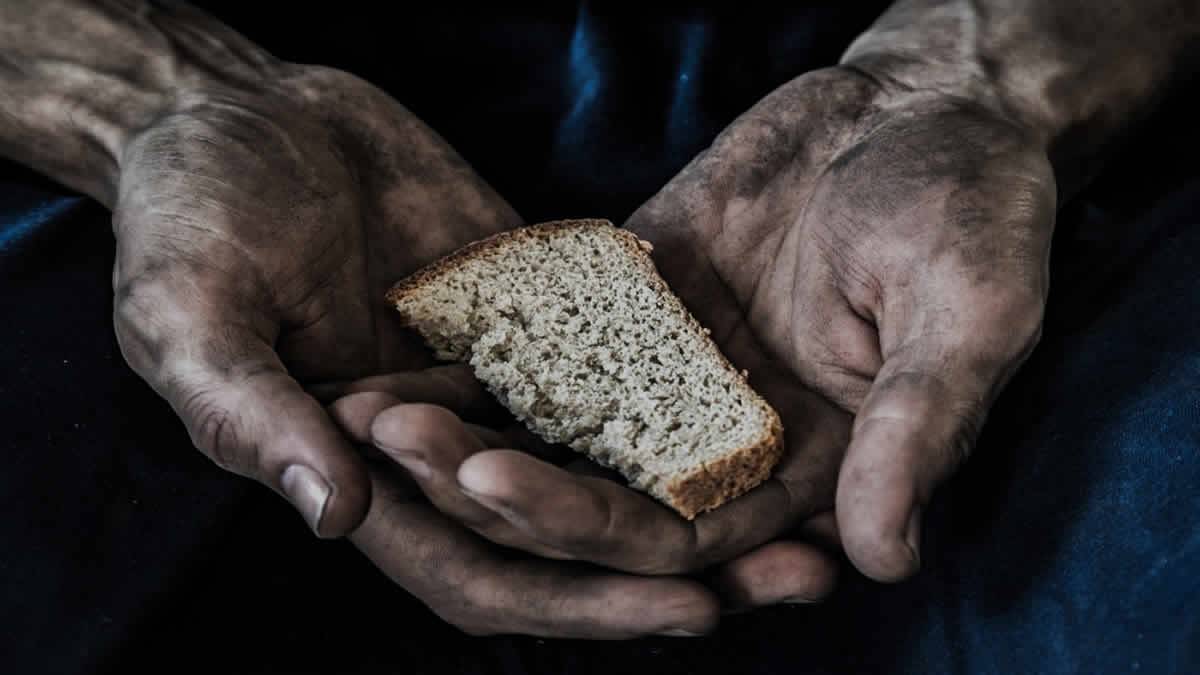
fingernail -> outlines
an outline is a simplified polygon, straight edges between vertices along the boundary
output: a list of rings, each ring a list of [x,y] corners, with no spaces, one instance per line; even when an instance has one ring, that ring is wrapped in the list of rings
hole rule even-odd
[[[702,633],[697,633],[682,629],[670,629],[658,632],[658,635],[662,636],[677,637],[699,637],[703,635]]]
[[[316,472],[307,466],[296,464],[286,468],[281,477],[281,486],[285,494],[306,520],[313,531],[319,535],[319,525],[331,492],[329,484]]]
[[[459,488],[462,493],[469,498],[492,510],[499,512],[507,512],[509,509],[508,505],[501,500],[489,495],[485,495],[474,491],[460,484]]]
[[[509,504],[492,496],[480,494],[460,485],[460,492],[470,499],[501,516],[511,524],[527,533],[536,535],[534,530],[526,519],[514,511]]]
[[[457,476],[457,480],[460,488],[471,495],[484,499],[492,498],[489,493],[495,493],[494,476],[489,472],[480,470],[478,466],[468,460],[460,469]]]
[[[431,476],[432,470],[422,454],[409,450],[402,450],[390,449],[386,452],[392,459],[403,467],[415,478],[424,480]]]

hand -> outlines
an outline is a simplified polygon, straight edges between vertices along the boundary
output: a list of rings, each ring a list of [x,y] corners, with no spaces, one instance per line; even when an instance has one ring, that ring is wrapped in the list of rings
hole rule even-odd
[[[288,494],[321,535],[345,534],[381,569],[449,621],[472,633],[516,632],[571,637],[627,637],[664,632],[703,633],[715,623],[716,599],[696,582],[679,579],[642,579],[531,559],[518,561],[408,496],[397,472],[365,463],[351,445],[374,414],[371,396],[339,400],[331,416],[303,386],[324,396],[352,377],[429,364],[423,348],[406,340],[382,294],[392,282],[455,247],[520,222],[514,212],[430,130],[379,91],[348,75],[321,68],[289,74],[282,91],[260,96],[222,92],[156,124],[133,139],[125,154],[115,218],[119,252],[115,277],[118,335],[129,362],[173,403],[200,447],[225,466]],[[411,400],[431,401],[470,412],[480,393],[473,380],[442,367],[390,377],[392,390]],[[296,467],[316,473],[317,487],[296,483]]]
[[[366,378],[337,388],[346,395],[335,407],[354,404],[355,414],[338,413],[348,432],[406,470],[435,509],[493,542],[548,559],[586,561],[640,574],[661,575],[697,570],[760,543],[788,514],[755,522],[747,506],[791,511],[821,500],[812,496],[819,483],[809,479],[823,464],[799,465],[735,506],[687,522],[649,499],[614,482],[616,474],[567,449],[543,443],[499,409],[490,395],[474,381],[467,366],[453,365],[417,373],[400,373]],[[803,541],[778,541],[758,548],[753,555],[714,570],[703,579],[719,596],[724,611],[737,611],[780,602],[816,602],[832,591],[837,569],[822,549]],[[450,400],[450,396],[422,391],[430,375],[436,372],[440,382],[457,381],[458,397],[448,407],[411,401]],[[822,540],[833,537],[831,516],[805,522],[806,533]],[[844,440],[815,432],[810,440],[814,447],[844,448]],[[475,486],[503,485],[507,496],[499,499]]]
[[[355,528],[367,513],[371,484],[360,458],[305,385],[428,363],[424,350],[406,340],[382,298],[387,287],[397,279],[459,245],[519,223],[517,215],[438,136],[385,94],[344,72],[267,61],[271,76],[246,83],[208,81],[176,96],[177,107],[131,137],[121,153],[114,217],[118,253],[114,273],[116,330],[122,350],[132,367],[169,401],[185,423],[195,444],[221,466],[259,481],[287,496],[320,536],[339,536]]]
[[[836,522],[843,547],[859,570],[878,580],[898,580],[919,568],[920,516],[935,486],[950,476],[966,457],[997,393],[1038,340],[1048,281],[1048,256],[1057,193],[1045,146],[1034,134],[980,103],[935,91],[906,86],[849,66],[812,72],[778,89],[727,128],[715,142],[631,219],[629,227],[654,243],[661,270],[697,315],[720,336],[746,329],[783,372],[854,416],[852,438],[837,475]],[[794,453],[813,419],[804,410],[781,409]],[[733,359],[751,368],[758,357],[724,339],[724,346]],[[790,460],[779,471],[784,481],[795,463]]]
[[[323,382],[326,395],[348,377],[422,365],[424,352],[403,341],[394,312],[382,301],[386,285],[459,245],[518,223],[518,217],[432,132],[378,90],[342,72],[282,63],[187,3],[29,2],[0,2],[0,86],[0,150],[113,207],[118,250],[115,273],[117,334],[129,362],[176,407],[198,445],[220,463],[289,495],[319,534],[330,536],[353,530],[352,539],[376,564],[450,620],[474,632],[514,631],[573,636],[619,637],[666,631],[704,632],[715,621],[715,600],[700,585],[684,580],[622,577],[543,561],[517,560],[422,506],[405,502],[393,473],[366,466],[325,410],[300,384]],[[399,393],[459,408],[465,385],[443,369],[407,374]],[[334,409],[353,418],[355,405],[346,401]]]
[[[543,636],[616,639],[655,634],[682,636],[703,634],[716,624],[718,608],[716,597],[697,582],[681,578],[637,576],[608,572],[595,567],[520,554],[488,543],[423,500],[420,491],[400,480],[390,459],[372,465],[373,497],[366,520],[349,538],[396,582],[414,594],[443,619],[473,635],[519,633]],[[483,426],[445,425],[446,418],[458,420],[443,408],[426,404],[400,404],[400,399],[379,389],[399,390],[414,399],[442,398],[440,382],[458,381],[469,391],[471,378],[460,366],[438,369],[436,378],[411,372],[365,382],[359,388],[376,390],[344,396],[331,406],[331,413],[357,442],[367,444],[374,436],[406,449],[408,441],[426,439],[437,443],[451,435],[458,445],[482,446],[485,441],[507,443],[503,436]],[[389,451],[388,456],[402,459],[406,468],[421,481],[431,480],[430,474],[412,459],[412,450]],[[485,516],[484,510],[476,506],[476,515]],[[441,462],[444,458],[431,456],[431,462]]]
[[[654,243],[660,270],[726,352],[783,415],[789,452],[767,485],[688,524],[646,498],[607,481],[577,476],[520,453],[456,449],[440,480],[421,483],[436,504],[469,520],[460,497],[436,497],[462,487],[471,500],[503,518],[473,525],[495,541],[645,574],[700,569],[768,541],[807,517],[830,511],[836,503],[836,532],[857,568],[877,580],[900,580],[919,566],[919,516],[933,489],[963,460],[993,398],[1037,341],[1046,289],[1048,249],[1054,210],[1054,182],[1043,146],[1007,119],[971,102],[930,91],[901,90],[851,67],[814,72],[781,88],[732,124],[714,144],[629,220],[629,227]],[[775,566],[778,543],[731,562],[736,569]],[[758,598],[786,596],[758,588]]]

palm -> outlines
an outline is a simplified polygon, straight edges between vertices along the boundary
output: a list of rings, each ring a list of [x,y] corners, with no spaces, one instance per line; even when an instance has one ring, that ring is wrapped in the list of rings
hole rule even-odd
[[[1013,125],[941,95],[887,92],[877,81],[856,71],[837,68],[811,73],[779,89],[732,124],[717,141],[631,219],[630,226],[657,245],[662,269],[701,320],[711,326],[734,362],[747,368],[783,414],[793,452],[778,474],[811,476],[817,464],[831,489],[838,479],[839,451],[825,444],[826,454],[815,458],[808,437],[815,428],[834,427],[850,438],[851,414],[861,413],[873,388],[887,406],[855,421],[855,436],[868,418],[902,422],[907,432],[940,413],[949,419],[946,446],[957,457],[968,448],[991,398],[1031,347],[1040,323],[1055,187],[1043,152]],[[878,462],[904,463],[912,447],[887,449],[862,472],[877,472]],[[890,391],[922,390],[921,399],[887,399]],[[984,375],[974,379],[939,376],[963,370]],[[951,457],[936,471],[943,478],[957,460]],[[932,485],[913,485],[911,490],[926,493]],[[824,506],[834,506],[832,488]],[[925,397],[931,386],[942,393]]]
[[[804,247],[796,240],[803,230],[803,208],[810,200],[821,158],[803,146],[808,139],[798,123],[808,118],[803,107],[787,109],[786,105],[826,106],[820,95],[784,102],[779,91],[731,124],[715,142],[629,219],[628,227],[655,244],[655,258],[660,270],[735,365],[748,370],[752,381],[783,417],[789,451],[774,479],[805,489],[805,498],[797,501],[810,513],[832,508],[838,468],[850,433],[850,418],[819,390],[804,380],[794,320],[798,307],[800,261]],[[819,443],[810,442],[814,434],[824,436]],[[823,125],[811,124],[812,131],[819,132]]]

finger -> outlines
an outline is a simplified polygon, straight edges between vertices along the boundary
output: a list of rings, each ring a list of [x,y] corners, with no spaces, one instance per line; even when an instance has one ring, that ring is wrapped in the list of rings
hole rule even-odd
[[[357,443],[363,445],[371,445],[371,425],[376,417],[385,410],[402,403],[400,399],[386,392],[368,391],[350,394],[339,398],[327,407],[331,416],[347,436]]]
[[[364,391],[345,395],[332,402],[328,407],[330,414],[344,431],[357,443],[367,445],[371,444],[370,427],[376,416],[388,408],[401,404],[403,401],[390,393],[378,391]],[[514,435],[507,430],[502,431],[479,425],[466,423],[465,427],[487,447],[521,447],[514,441]]]
[[[197,297],[171,293],[161,284],[136,284],[119,290],[114,317],[121,349],[132,367],[167,399],[186,426],[194,443],[220,466],[263,483],[288,498],[320,537],[340,536],[356,526],[365,515],[370,498],[370,486],[363,465],[320,404],[290,376],[271,347],[265,326],[248,324],[246,317],[253,314],[216,310]]]
[[[350,394],[333,401],[327,408],[330,415],[346,434],[355,442],[361,445],[371,444],[370,427],[375,417],[385,410],[403,403],[399,398],[383,392],[368,391]],[[504,432],[475,424],[465,423],[464,426],[487,447],[513,447],[512,438]]]
[[[831,593],[836,583],[838,565],[818,548],[800,541],[778,540],[761,546],[717,567],[710,578],[710,586],[720,595],[724,612],[737,612],[759,607],[778,604],[807,604],[821,601]]]
[[[683,562],[694,557],[696,537],[691,524],[644,496],[606,479],[579,475],[518,452],[505,450],[489,450],[474,454],[465,460],[458,470],[457,481],[463,493],[487,510],[499,516],[538,543],[576,558],[635,573],[656,574],[678,571]]]
[[[570,557],[538,542],[514,526],[498,514],[465,495],[460,488],[456,477],[461,464],[469,457],[487,447],[482,439],[449,410],[428,404],[399,404],[381,411],[372,421],[369,432],[370,442],[409,472],[429,500],[438,510],[482,534],[494,542],[546,557],[559,558]]]
[[[368,433],[370,442],[403,467],[414,477],[432,503],[441,511],[469,525],[482,526],[489,522],[499,520],[495,515],[464,496],[454,483],[446,480],[447,475],[452,478],[464,459],[486,447],[452,412],[441,407],[425,404],[398,404],[381,411],[372,421]]]
[[[455,364],[367,377],[347,382],[331,382],[312,385],[309,389],[318,399],[328,402],[347,395],[364,392],[383,392],[403,401],[432,403],[454,411],[465,419],[487,419],[495,417],[503,411],[497,402],[475,378],[467,365]]]
[[[376,479],[375,488],[377,498],[362,526],[351,535],[351,540],[398,584],[409,590],[443,618],[473,635],[519,633],[550,637],[604,639],[623,639],[655,634],[696,635],[708,632],[716,625],[719,609],[715,597],[700,584],[683,579],[643,578],[603,572],[576,564],[503,556],[483,540],[454,524],[447,517],[423,505],[391,499],[389,487]]]
[[[1036,343],[1037,326],[1023,334],[1020,320],[1006,320],[1002,329],[993,324],[955,333],[944,331],[927,335],[889,354],[855,420],[852,439],[839,476],[836,513],[839,532],[849,559],[866,575],[880,581],[896,581],[915,573],[920,565],[921,515],[935,487],[952,474],[968,455],[996,393]]]
[[[651,499],[611,480],[584,475],[592,472],[559,469],[522,453],[482,451],[464,460],[457,479],[467,495],[497,513],[545,547],[571,557],[627,571],[648,574],[667,574],[697,570],[744,552],[775,537],[809,515],[832,507],[837,470],[847,441],[845,414],[796,387],[778,382],[764,369],[760,388],[778,410],[797,422],[788,434],[791,449],[765,484],[690,523]]]
[[[605,478],[578,474],[515,451],[489,450],[472,454],[459,468],[458,481],[464,493],[505,520],[540,544],[566,556],[640,574],[667,574],[698,570],[757,545],[782,528],[791,508],[789,491],[778,481],[769,481],[746,496],[689,522],[646,496]]]
[[[575,470],[565,471],[517,453],[481,452],[466,460],[459,472],[459,483],[471,497],[500,514],[543,545],[572,557],[636,573],[674,573],[695,570],[742,553],[777,536],[807,516],[832,508],[837,471],[847,440],[847,415],[791,384],[781,382],[764,367],[758,380],[763,393],[780,412],[795,422],[788,434],[789,451],[765,484],[690,523],[651,499],[613,481],[588,477]]]

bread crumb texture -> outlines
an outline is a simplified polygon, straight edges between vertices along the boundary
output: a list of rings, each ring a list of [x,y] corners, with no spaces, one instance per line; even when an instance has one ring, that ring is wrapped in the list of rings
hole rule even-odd
[[[418,331],[440,359],[468,362],[478,378],[518,418],[548,442],[564,444],[620,472],[636,488],[648,493],[690,519],[764,482],[782,452],[782,430],[777,413],[746,384],[746,373],[736,371],[661,279],[651,261],[649,244],[601,219],[547,223],[505,232],[467,247],[400,282],[387,294],[407,325]]]

